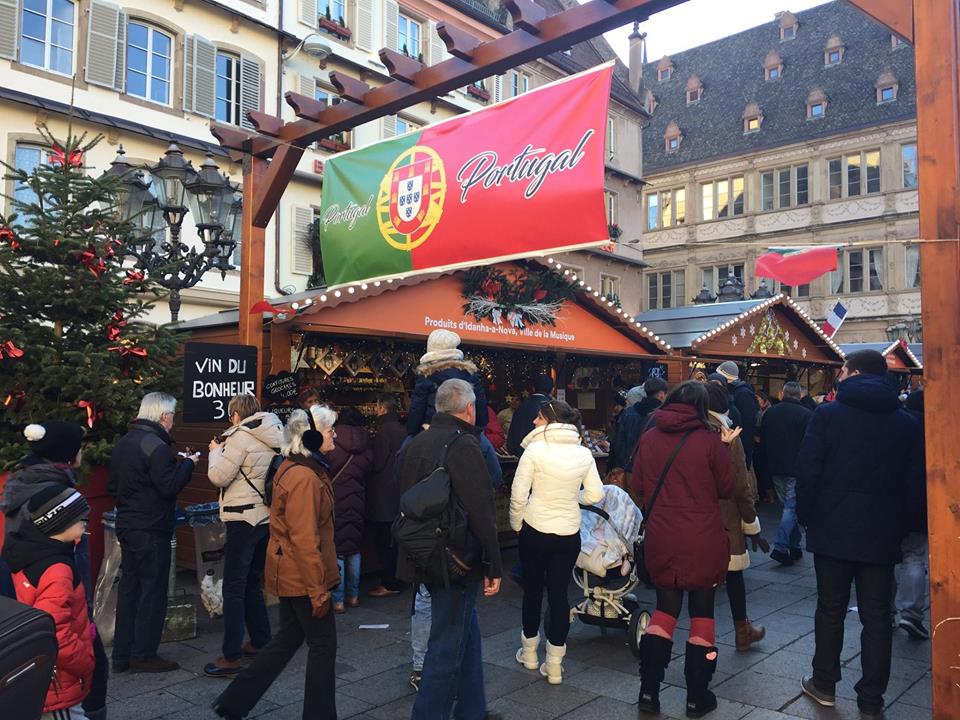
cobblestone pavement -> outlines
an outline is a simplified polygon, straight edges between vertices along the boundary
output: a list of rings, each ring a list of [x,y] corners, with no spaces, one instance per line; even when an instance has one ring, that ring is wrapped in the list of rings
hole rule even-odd
[[[860,717],[853,688],[860,672],[859,623],[855,610],[847,615],[843,657],[844,668],[835,710],[823,710],[801,695],[798,681],[810,668],[814,647],[813,624],[816,596],[812,558],[806,555],[798,565],[784,569],[763,555],[753,554],[753,565],[746,573],[749,616],[767,627],[767,637],[748,653],[735,653],[733,631],[725,591],[718,591],[716,616],[720,660],[712,686],[719,699],[719,709],[707,717],[713,720],[787,720],[794,718],[845,720]],[[636,665],[622,633],[576,624],[571,628],[562,686],[550,686],[535,672],[523,670],[514,660],[519,634],[521,593],[514,584],[506,580],[499,596],[479,602],[488,707],[511,720],[610,720],[635,719],[639,684]],[[338,617],[337,702],[340,719],[399,720],[409,717],[415,695],[408,683],[410,668],[409,623],[410,597],[406,595],[388,599],[361,599],[362,606]],[[182,670],[162,675],[123,675],[110,679],[110,720],[190,720],[214,717],[208,706],[227,681],[203,677],[202,666],[219,655],[222,621],[204,622],[200,636],[192,640],[161,645],[161,654],[182,663]],[[892,672],[886,698],[888,720],[917,720],[931,717],[930,642],[913,641],[902,631],[895,632]],[[266,720],[299,720],[301,715],[305,653],[302,649],[250,716]],[[685,698],[681,654],[689,620],[680,617],[675,653],[661,696],[663,717],[684,718]],[[777,509],[765,505],[761,512],[766,538],[775,535]],[[644,590],[637,594],[643,605],[652,608],[652,592]],[[359,629],[360,625],[388,624],[388,629]],[[508,551],[506,567],[516,554]]]

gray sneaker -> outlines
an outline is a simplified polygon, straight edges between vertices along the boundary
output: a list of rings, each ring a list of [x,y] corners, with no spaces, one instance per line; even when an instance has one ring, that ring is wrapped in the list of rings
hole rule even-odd
[[[822,691],[816,687],[812,677],[808,676],[803,676],[801,683],[802,692],[812,699],[820,705],[826,707],[835,707],[836,701],[834,693],[829,693]]]
[[[409,683],[413,689],[419,693],[421,681],[422,675],[422,671],[412,671],[410,676]]]
[[[929,632],[925,627],[921,621],[902,617],[899,622],[899,627],[903,628],[912,638],[920,640],[929,640],[930,636]]]

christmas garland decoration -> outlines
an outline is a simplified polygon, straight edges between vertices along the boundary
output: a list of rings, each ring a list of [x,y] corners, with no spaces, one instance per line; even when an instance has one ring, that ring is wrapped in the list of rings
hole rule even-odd
[[[528,324],[555,326],[557,315],[564,302],[572,298],[574,293],[573,287],[560,275],[548,269],[538,270],[521,270],[506,272],[494,266],[469,269],[464,275],[461,296],[467,301],[463,306],[464,313],[480,320],[488,319],[496,325],[506,324],[522,330]]]

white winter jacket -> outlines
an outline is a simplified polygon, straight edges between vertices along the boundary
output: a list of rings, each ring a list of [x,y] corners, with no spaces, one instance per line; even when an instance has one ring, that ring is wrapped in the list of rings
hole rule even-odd
[[[214,486],[221,488],[220,501],[220,516],[222,521],[244,521],[255,526],[269,521],[269,509],[264,503],[262,496],[267,471],[275,454],[274,449],[279,449],[283,438],[283,423],[274,413],[259,412],[243,420],[223,433],[225,442],[208,455],[208,478]],[[232,511],[227,508],[247,508],[239,511]],[[244,474],[253,486],[244,479]]]
[[[599,502],[603,497],[603,488],[591,450],[582,445],[579,431],[574,425],[554,423],[534,428],[522,442],[524,449],[512,485],[510,508],[510,526],[518,532],[524,522],[539,532],[560,535],[571,535],[580,532],[580,503],[591,504]]]

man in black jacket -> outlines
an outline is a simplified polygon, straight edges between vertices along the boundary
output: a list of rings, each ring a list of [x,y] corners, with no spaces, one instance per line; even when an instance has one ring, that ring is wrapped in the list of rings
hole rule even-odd
[[[553,389],[553,381],[549,375],[540,375],[534,380],[533,387],[534,393],[514,412],[507,439],[507,447],[510,453],[516,457],[520,457],[523,453],[522,440],[534,429],[534,422],[543,405],[550,400]]]
[[[396,553],[391,532],[392,523],[397,518],[399,497],[395,480],[395,468],[396,456],[407,436],[406,428],[399,422],[397,400],[389,395],[382,395],[376,401],[376,432],[372,439],[373,463],[370,477],[366,486],[366,522],[373,526],[378,558],[381,565],[381,584],[367,593],[371,597],[386,597],[398,594],[403,588],[403,584],[396,579]]]
[[[622,468],[629,475],[632,470],[634,456],[639,439],[646,427],[652,413],[661,406],[669,388],[668,384],[662,378],[652,377],[646,380],[643,386],[645,394],[643,399],[623,411],[621,415],[613,445],[613,450],[610,468]]]
[[[467,515],[469,529],[481,548],[481,565],[471,570],[461,582],[452,582],[448,588],[439,583],[431,585],[432,622],[419,693],[413,709],[412,720],[450,717],[456,697],[457,709],[453,716],[492,717],[485,714],[480,632],[476,604],[481,585],[486,596],[496,595],[500,588],[501,563],[492,485],[485,466],[475,423],[475,396],[471,383],[451,378],[440,385],[435,396],[436,413],[429,428],[418,434],[401,452],[399,459],[399,489],[402,494],[431,473],[441,462],[445,445],[450,444],[446,463],[452,483],[453,493]],[[397,577],[410,583],[419,580],[403,552],[398,555]]]
[[[796,461],[812,412],[801,404],[802,388],[799,383],[790,381],[784,384],[780,403],[769,408],[764,414],[761,430],[761,443],[773,484],[782,506],[782,516],[771,557],[782,565],[789,566],[802,557],[801,543],[802,537],[796,514]]]
[[[757,419],[759,411],[759,406],[754,389],[739,377],[740,368],[735,361],[725,361],[718,366],[717,372],[725,377],[728,381],[728,391],[730,395],[731,402],[738,410],[743,430],[740,437],[744,449],[747,468],[751,469]]]
[[[797,496],[799,520],[807,529],[807,550],[813,553],[817,580],[818,602],[815,617],[815,651],[812,677],[803,677],[801,690],[822,706],[835,705],[835,685],[841,678],[840,657],[852,582],[856,582],[858,615],[863,628],[861,639],[862,678],[855,684],[860,711],[867,716],[880,718],[890,671],[892,646],[891,603],[895,562],[900,558],[901,543],[922,497],[920,439],[917,421],[900,406],[897,389],[886,380],[887,364],[880,352],[866,350],[850,353],[838,377],[840,382],[835,402],[821,404],[812,416],[797,459]]]
[[[188,483],[199,453],[184,457],[179,463],[169,433],[172,428],[176,405],[176,399],[165,393],[156,392],[145,395],[132,428],[116,445],[111,458],[109,490],[116,500],[117,509],[116,530],[121,549],[121,577],[118,589],[115,635],[112,655],[114,672],[168,672],[179,668],[178,663],[158,657],[157,651],[161,638],[166,611],[171,549],[177,495]]]

